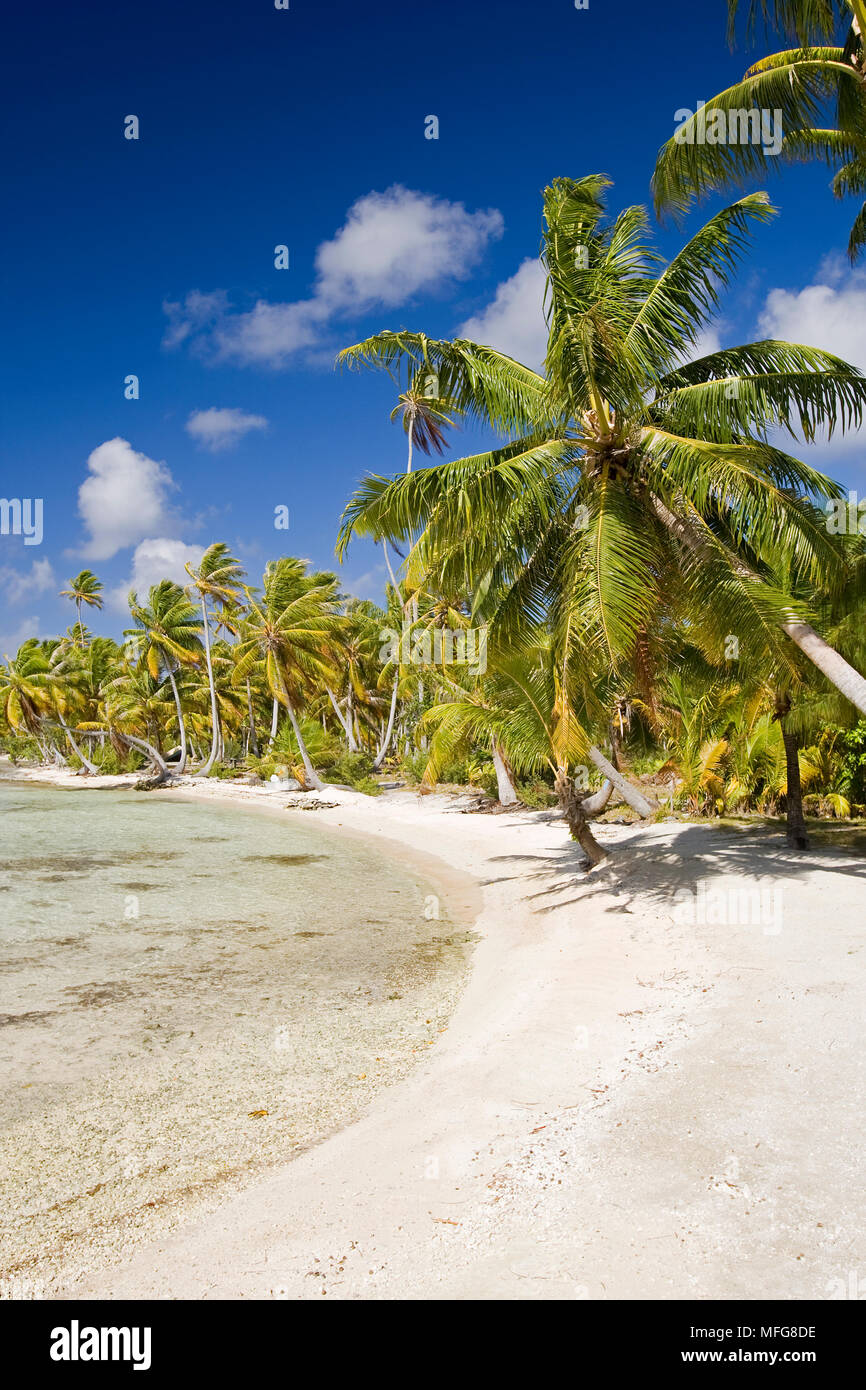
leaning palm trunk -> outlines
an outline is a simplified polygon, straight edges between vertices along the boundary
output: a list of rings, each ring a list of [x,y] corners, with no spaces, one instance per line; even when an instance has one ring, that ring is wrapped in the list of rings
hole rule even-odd
[[[599,791],[582,800],[582,807],[585,814],[589,817],[597,816],[603,812],[608,804],[614,788],[613,783],[610,779],[606,779]]]
[[[212,732],[210,753],[206,764],[198,770],[202,775],[208,776],[218,757],[220,738],[218,705],[212,664],[209,623],[205,597],[202,596],[201,604],[203,617],[206,659],[211,703]]]
[[[390,708],[388,724],[383,737],[380,748],[376,756],[373,767],[373,771],[379,771],[382,766],[392,739],[398,693],[398,681],[395,675]]]
[[[58,718],[73,751],[79,759],[86,770],[92,775],[98,775],[99,770],[86,756],[83,751],[76,742],[72,732],[66,724],[62,714],[58,712]]]
[[[246,687],[248,711],[250,726],[250,737],[248,747],[251,749],[254,756],[258,756],[259,750],[255,726],[255,719],[249,678],[246,679]]]
[[[314,768],[301,732],[300,726],[281,673],[280,674],[281,693],[287,708],[303,765],[307,785],[317,790],[322,790],[324,785]]]
[[[117,751],[123,751],[123,745],[130,745],[145,753],[150,759],[159,774],[159,782],[170,780],[171,772],[159,751],[148,741],[120,731],[115,728],[111,728],[107,730],[75,730],[75,733],[108,732],[113,746]]]
[[[866,679],[854,668],[807,623],[793,614],[781,622],[782,629],[824,675],[861,713],[866,714]],[[694,554],[699,556],[707,553],[707,549],[701,537],[681,518],[675,517],[659,498],[653,497],[652,502],[656,514],[665,526]],[[735,559],[736,572],[741,578],[760,583],[759,576],[741,560]]]
[[[608,857],[607,852],[598,843],[592,834],[582,802],[575,789],[573,781],[566,768],[561,767],[556,770],[555,788],[562,814],[567,823],[572,837],[580,846],[589,859],[591,866],[599,864]]]
[[[272,748],[276,738],[278,728],[279,708],[279,703],[278,699],[274,698],[273,702],[271,728],[268,748]]]
[[[349,752],[355,753],[359,751],[351,726],[347,719],[344,717],[333,692],[330,687],[325,687],[333,708],[346,737]]]
[[[590,746],[589,755],[594,764],[605,776],[619,792],[630,807],[636,811],[643,819],[654,814],[658,808],[656,804],[645,797],[643,793],[618,772],[596,746]]]
[[[179,693],[174,674],[171,668],[168,664],[167,670],[174,698],[179,727],[180,743],[180,757],[176,770],[178,774],[183,774],[186,768],[187,758],[187,739],[185,723]]]
[[[492,744],[492,757],[496,774],[498,800],[502,806],[511,806],[519,804],[519,797],[513,779],[513,774],[507,758],[501,747],[494,738]]]

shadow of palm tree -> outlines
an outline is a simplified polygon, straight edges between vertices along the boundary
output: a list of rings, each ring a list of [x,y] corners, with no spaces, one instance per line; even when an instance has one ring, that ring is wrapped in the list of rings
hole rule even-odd
[[[724,875],[735,875],[754,891],[805,878],[817,869],[866,881],[866,854],[822,844],[806,854],[789,848],[783,832],[754,824],[735,830],[708,825],[656,825],[639,828],[613,845],[611,857],[589,873],[586,858],[577,845],[568,841],[550,853],[497,855],[490,862],[513,866],[517,872],[487,879],[488,885],[518,877],[538,887],[524,895],[525,902],[536,903],[535,913],[550,912],[603,896],[617,899],[603,909],[609,913],[633,913],[637,905],[670,914],[683,890],[691,891],[699,881]],[[564,899],[561,893],[579,887],[577,894]]]

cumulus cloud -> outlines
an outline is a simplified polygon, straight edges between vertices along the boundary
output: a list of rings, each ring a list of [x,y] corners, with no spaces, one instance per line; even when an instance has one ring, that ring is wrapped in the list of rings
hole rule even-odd
[[[470,318],[459,328],[458,335],[493,347],[540,371],[547,348],[548,331],[543,312],[545,273],[539,259],[525,259],[514,275],[499,285],[493,300],[481,313]]]
[[[759,321],[759,329],[764,336],[777,337],[829,350],[866,372],[866,272],[852,272],[839,279],[837,267],[825,265],[822,280],[797,291],[774,289],[769,293]]]
[[[449,282],[465,278],[491,241],[502,235],[504,219],[496,209],[468,212],[465,206],[395,185],[384,192],[372,192],[357,200],[348,211],[346,221],[333,238],[319,246],[315,257],[316,278],[311,298],[287,302],[260,300],[247,312],[232,308],[223,290],[208,294],[193,290],[183,301],[164,304],[169,323],[164,345],[174,347],[184,343],[213,360],[280,367],[302,351],[316,348],[334,318],[376,307],[391,308],[410,302],[418,293],[436,290]]]
[[[849,271],[841,260],[834,257],[823,262],[816,281],[800,290],[774,289],[770,291],[759,319],[758,331],[761,337],[773,337],[824,349],[837,355],[861,370],[866,372],[866,271]],[[866,433],[863,429],[844,435],[834,435],[832,441],[819,441],[819,447],[832,449],[836,453],[862,451]]]
[[[56,581],[52,565],[47,559],[34,561],[29,571],[20,571],[8,566],[0,566],[0,585],[7,605],[14,605],[29,597],[39,595],[56,587]]]
[[[198,564],[204,552],[204,547],[186,544],[176,539],[162,537],[143,540],[134,550],[130,578],[108,592],[108,605],[118,611],[125,611],[130,590],[135,590],[143,599],[151,587],[166,578],[183,585],[189,584],[189,577],[185,570],[185,563]]]
[[[218,452],[232,447],[248,432],[267,429],[268,422],[265,417],[230,408],[211,408],[191,413],[186,423],[185,429],[201,446],[212,452]]]
[[[117,437],[98,446],[90,455],[87,462],[89,475],[79,488],[78,509],[90,537],[80,552],[85,558],[96,561],[109,559],[119,551],[151,535],[175,529],[178,523],[168,504],[169,494],[176,486],[169,471],[164,465],[133,449],[127,440]]]

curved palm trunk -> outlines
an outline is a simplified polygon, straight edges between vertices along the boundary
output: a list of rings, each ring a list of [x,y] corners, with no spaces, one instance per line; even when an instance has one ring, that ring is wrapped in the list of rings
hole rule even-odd
[[[259,750],[255,726],[255,722],[249,677],[246,680],[246,688],[249,720],[250,724],[250,747],[254,756],[258,756]]]
[[[614,789],[613,783],[610,779],[606,779],[600,790],[589,797],[583,799],[581,804],[585,815],[589,817],[597,816],[605,810]]]
[[[513,774],[508,760],[503,750],[497,741],[492,739],[492,755],[497,781],[497,792],[499,803],[503,806],[511,806],[519,804],[519,798],[513,779]]]
[[[281,689],[295,735],[303,765],[307,784],[317,790],[322,790],[324,785],[314,768],[301,732],[300,726],[281,673],[280,678]]]
[[[268,748],[272,748],[277,735],[279,711],[279,702],[275,697],[273,703],[271,727]]]
[[[171,775],[170,770],[158,750],[148,741],[114,729],[96,730],[89,732],[107,732],[111,738],[113,745],[117,741],[137,748],[148,756],[160,774],[160,781],[170,780]],[[74,732],[87,732],[79,729]]]
[[[781,726],[786,758],[787,784],[786,800],[787,840],[789,846],[798,850],[808,850],[809,842],[803,810],[801,774],[799,759],[799,740],[795,734],[786,729],[784,718],[781,718]]]
[[[65,733],[74,753],[78,757],[82,764],[91,775],[99,775],[99,770],[86,756],[83,751],[77,744],[71,730],[67,726],[63,717],[58,710],[58,719]]]
[[[381,746],[373,765],[373,771],[380,771],[390,744],[393,732],[398,691],[398,681],[396,670],[395,675],[388,723]]]
[[[594,838],[581,802],[566,768],[561,767],[556,770],[555,789],[562,814],[568,825],[572,838],[577,841],[593,867],[608,857],[607,851],[602,848]]]
[[[220,739],[219,716],[212,662],[208,613],[204,595],[202,595],[201,603],[204,625],[205,648],[211,703],[212,733],[210,754],[206,763],[198,771],[205,776],[209,774],[217,759]]]
[[[648,799],[643,793],[617,771],[612,764],[596,746],[590,746],[589,755],[594,764],[620,793],[629,806],[637,812],[643,819],[654,814],[658,808],[656,804]]]
[[[178,689],[173,671],[169,665],[166,666],[174,698],[179,727],[181,755],[176,770],[179,775],[185,772],[187,760],[187,740],[186,729]]]
[[[350,752],[355,752],[359,751],[350,725],[343,715],[333,692],[330,687],[325,687],[335,713],[347,739],[347,745]]]
[[[782,629],[824,675],[861,713],[866,714],[866,679],[854,668],[808,624],[792,614],[789,618],[781,622]],[[675,517],[660,499],[654,496],[651,499],[655,513],[665,526],[695,554],[700,555],[707,551],[700,536],[681,518]],[[760,582],[759,577],[750,567],[736,557],[732,557],[740,577]]]

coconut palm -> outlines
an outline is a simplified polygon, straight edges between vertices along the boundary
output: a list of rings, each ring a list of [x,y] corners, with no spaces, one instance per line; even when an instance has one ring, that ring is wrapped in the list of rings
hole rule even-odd
[[[60,596],[67,597],[76,604],[78,639],[81,645],[87,645],[86,635],[82,623],[81,612],[83,604],[98,610],[103,608],[103,600],[101,596],[103,585],[90,570],[84,569],[76,577],[69,581],[69,588],[59,592]]]
[[[235,658],[232,679],[238,685],[263,659],[268,686],[271,692],[287,709],[303,765],[307,785],[319,789],[324,785],[315,770],[303,737],[297,711],[307,697],[314,679],[333,680],[333,672],[329,649],[338,626],[339,595],[336,577],[329,573],[307,573],[307,561],[285,557],[269,563],[264,573],[261,599],[249,592],[249,612],[243,627]]]
[[[199,598],[201,607],[211,709],[211,747],[207,761],[200,770],[203,775],[208,775],[219,756],[220,730],[217,696],[214,682],[210,635],[209,602],[219,611],[236,605],[241,591],[244,571],[240,564],[230,553],[225,543],[217,542],[207,548],[197,568],[188,562],[185,567]]]
[[[25,732],[41,742],[41,722],[51,705],[51,672],[50,659],[37,639],[33,638],[23,643],[14,658],[5,653],[5,664],[0,663],[0,710],[10,729],[17,733]]]
[[[124,636],[130,640],[154,680],[158,680],[163,670],[168,677],[176,709],[180,742],[180,756],[176,771],[181,774],[185,771],[187,756],[187,738],[183,710],[175,672],[180,666],[198,665],[202,652],[201,634],[202,622],[186,591],[171,580],[163,580],[150,588],[147,604],[141,605],[134,590],[129,596],[129,608],[136,627],[125,631]]]
[[[544,196],[549,341],[544,376],[491,348],[465,340],[434,341],[419,333],[382,333],[345,351],[342,358],[389,369],[398,361],[439,366],[460,409],[506,436],[506,443],[484,453],[396,478],[367,477],[346,506],[338,546],[341,556],[355,534],[409,541],[424,572],[435,573],[441,588],[470,591],[497,633],[513,641],[528,623],[546,615],[565,661],[570,646],[602,655],[614,672],[635,664],[647,629],[664,614],[672,589],[682,590],[718,649],[733,632],[744,655],[785,661],[790,638],[858,708],[866,713],[866,680],[815,630],[812,606],[789,597],[788,577],[841,594],[849,572],[843,553],[804,496],[820,500],[841,496],[839,485],[768,441],[773,430],[807,434],[861,425],[866,381],[856,368],[821,350],[769,339],[688,360],[688,353],[719,304],[752,227],[774,213],[765,194],[752,194],[717,213],[667,266],[648,248],[645,210],[631,207],[610,223],[605,220],[605,177],[577,180],[557,179]]]
[[[763,176],[784,161],[821,158],[837,170],[831,186],[837,198],[866,192],[866,0],[750,0],[748,10],[749,28],[759,13],[797,40],[799,47],[770,55],[751,66],[741,81],[712,99],[681,125],[674,137],[661,149],[652,181],[657,209],[683,211],[692,200],[714,189],[742,184],[750,175]],[[746,123],[764,111],[780,112],[784,136],[778,156],[767,156],[762,140],[747,138]],[[853,263],[866,247],[866,202],[855,219],[848,245],[849,256]],[[728,0],[731,37],[740,7],[739,0]],[[827,106],[834,107],[834,125],[819,123]],[[834,44],[826,42],[838,34],[843,40]]]

